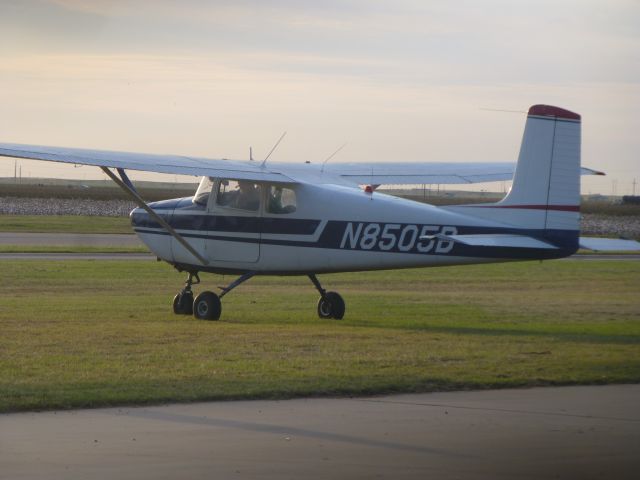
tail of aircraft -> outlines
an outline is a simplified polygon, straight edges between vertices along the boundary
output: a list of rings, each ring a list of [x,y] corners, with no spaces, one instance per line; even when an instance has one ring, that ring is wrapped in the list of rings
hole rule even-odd
[[[520,228],[538,232],[536,236],[549,241],[567,250],[577,250],[579,237],[580,217],[581,119],[580,115],[561,108],[545,105],[534,105],[529,109],[520,151],[511,189],[503,200],[494,204],[469,205],[461,208],[466,212],[486,219],[508,224]]]
[[[538,229],[547,229],[579,230],[581,119],[580,115],[557,107],[536,104],[529,109],[527,120],[512,186],[507,196],[495,206],[502,208],[539,211],[540,213],[527,219],[522,226]]]

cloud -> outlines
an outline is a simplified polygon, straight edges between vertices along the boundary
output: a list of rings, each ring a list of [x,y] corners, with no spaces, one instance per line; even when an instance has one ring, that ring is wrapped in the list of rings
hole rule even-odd
[[[152,0],[126,1],[36,0],[0,3],[0,103],[3,107],[0,131],[18,141],[230,156],[243,156],[249,143],[271,145],[284,128],[291,132],[278,154],[290,160],[311,149],[327,155],[346,139],[350,148],[341,154],[351,160],[420,159],[443,160],[477,158],[480,151],[487,160],[513,159],[521,136],[519,120],[478,110],[487,107],[522,110],[534,103],[555,103],[581,112],[585,119],[585,158],[596,168],[605,156],[622,169],[635,168],[640,101],[640,4],[630,0],[611,1],[575,0],[425,2],[421,0],[377,1],[258,1]]]
[[[269,1],[171,1],[167,0],[111,1],[50,0],[46,2],[26,2],[13,9],[5,6],[0,19],[1,51],[10,53],[22,50],[41,53],[126,54],[205,56],[235,56],[234,65],[244,68],[298,72],[362,75],[397,84],[488,84],[500,82],[532,82],[565,83],[587,81],[613,82],[640,81],[640,64],[636,53],[640,48],[640,34],[635,26],[640,20],[640,6],[623,0],[602,5],[590,0],[515,2],[492,0],[485,2],[423,2],[406,0],[397,2],[343,1],[318,2],[285,0]]]

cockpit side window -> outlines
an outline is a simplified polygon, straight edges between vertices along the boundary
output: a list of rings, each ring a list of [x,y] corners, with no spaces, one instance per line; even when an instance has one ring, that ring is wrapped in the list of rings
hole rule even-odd
[[[286,214],[295,212],[297,208],[296,195],[293,189],[281,186],[270,186],[267,205],[267,212],[273,214]]]
[[[203,206],[207,206],[208,199],[214,184],[214,178],[210,177],[202,177],[202,178],[194,196],[192,202],[199,205]]]
[[[261,190],[261,186],[250,181],[236,180],[221,180],[219,186],[216,198],[216,204],[223,207],[233,208],[248,211],[258,211],[260,206]]]

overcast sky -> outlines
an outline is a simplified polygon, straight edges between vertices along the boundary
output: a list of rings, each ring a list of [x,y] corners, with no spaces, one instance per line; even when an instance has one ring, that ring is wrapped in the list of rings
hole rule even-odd
[[[283,131],[289,132],[272,159],[292,162],[321,161],[347,141],[335,161],[515,161],[525,121],[524,113],[497,112],[489,109],[524,111],[534,103],[555,104],[583,115],[583,165],[607,171],[608,177],[583,179],[583,192],[611,193],[614,180],[618,194],[631,193],[632,178],[640,179],[640,4],[638,0],[433,1],[423,0],[271,1],[139,0],[0,0],[0,141],[246,159],[251,145],[257,158],[265,155]],[[74,168],[42,162],[22,162],[24,176],[103,178],[93,167]],[[0,176],[13,176],[13,160],[0,160]]]

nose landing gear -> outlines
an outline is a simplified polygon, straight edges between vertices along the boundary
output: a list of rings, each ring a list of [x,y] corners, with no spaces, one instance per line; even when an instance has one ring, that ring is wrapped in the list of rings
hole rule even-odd
[[[199,284],[200,280],[197,272],[193,273],[190,272],[183,288],[178,294],[176,294],[173,300],[173,310],[175,314],[191,315],[193,312],[194,299],[192,289],[191,291],[191,286],[195,284]]]

